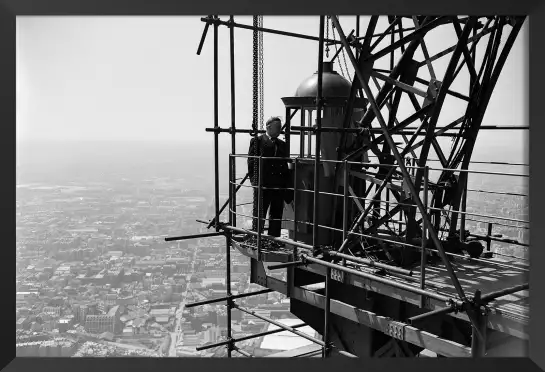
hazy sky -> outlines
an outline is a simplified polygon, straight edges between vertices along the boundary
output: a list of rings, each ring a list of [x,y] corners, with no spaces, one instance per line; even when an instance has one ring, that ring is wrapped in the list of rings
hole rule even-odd
[[[204,24],[199,17],[33,17],[17,17],[17,140],[49,139],[54,140],[148,140],[211,141],[212,136],[203,129],[213,126],[213,56],[212,31],[208,35],[201,57],[196,52]],[[284,115],[284,107],[280,98],[292,95],[300,82],[317,70],[318,42],[264,34],[265,116]],[[491,101],[483,125],[527,125],[527,25],[526,23],[508,59]],[[236,29],[236,114],[239,127],[250,128],[252,117],[252,31]],[[219,49],[220,53],[220,127],[230,126],[229,34],[227,27],[220,27]],[[281,17],[265,16],[263,26],[314,35],[318,34],[319,17]],[[454,31],[443,27],[444,31],[429,33],[426,40],[430,54],[434,54],[454,44],[456,39]],[[497,132],[486,134],[486,144],[514,143],[524,148],[524,137],[522,133]],[[448,99],[438,124],[445,124],[462,115],[466,102]],[[355,16],[340,18],[346,35],[355,27]],[[452,88],[466,94],[469,83],[462,81]],[[404,105],[399,120],[413,113],[412,107]],[[252,17],[236,17],[237,22],[251,24]],[[443,57],[438,70],[445,69],[450,57]],[[386,67],[390,58],[384,58],[375,67]],[[419,77],[429,78],[426,67],[420,69]],[[362,17],[362,30],[367,27],[368,17]],[[423,60],[420,48],[415,55],[416,60]],[[385,28],[381,20],[377,29]],[[468,75],[465,67],[460,74]],[[486,36],[481,43],[486,46]]]

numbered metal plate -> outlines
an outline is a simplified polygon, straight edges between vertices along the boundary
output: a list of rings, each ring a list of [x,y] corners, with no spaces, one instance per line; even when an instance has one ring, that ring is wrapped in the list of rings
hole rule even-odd
[[[332,268],[331,270],[331,274],[330,278],[333,280],[343,283],[344,283],[344,274],[346,274],[342,271],[335,269]]]

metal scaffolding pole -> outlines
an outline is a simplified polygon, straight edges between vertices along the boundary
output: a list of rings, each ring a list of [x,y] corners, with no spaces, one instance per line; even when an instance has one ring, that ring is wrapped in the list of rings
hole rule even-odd
[[[214,58],[213,70],[214,80],[214,128],[219,128],[219,93],[218,62],[219,53],[218,50],[218,24],[214,22],[214,36],[213,40]],[[220,232],[219,221],[220,210],[219,205],[219,132],[214,132],[214,161],[215,183],[215,227],[217,232]],[[217,16],[215,16],[216,20]]]
[[[246,357],[252,358],[253,356],[249,353],[243,350],[242,350],[236,346],[232,346],[232,349],[237,352]]]
[[[236,102],[235,79],[235,51],[234,32],[234,28],[232,25],[234,22],[234,16],[230,15],[230,22],[229,32],[230,40],[230,73],[231,93],[230,91],[231,99],[231,154],[236,154]],[[229,213],[231,217],[230,222],[231,226],[236,226],[236,190],[234,185],[236,174],[236,159],[233,158],[230,170],[231,182],[229,186],[230,194],[229,200],[231,204],[230,210],[233,212]]]
[[[231,15],[229,21],[230,59],[230,78],[231,118],[231,155],[236,153],[236,120],[235,75],[235,60],[234,55],[235,51],[234,34],[234,16]],[[227,308],[227,337],[230,342],[232,339],[232,313],[231,270],[231,257],[230,253],[231,247],[231,233],[226,236],[226,290],[228,298],[226,302]],[[235,187],[236,167],[236,158],[229,156],[229,175],[230,179],[229,190],[229,224],[236,227],[236,191]],[[227,354],[230,359],[232,356],[233,342],[227,344]]]
[[[253,311],[244,308],[234,303],[233,307],[238,309],[243,312],[254,316],[267,322],[277,326],[285,330],[295,334],[306,339],[315,343],[323,347],[325,344],[324,342],[297,330],[292,327],[288,326],[269,318],[260,315]]]
[[[227,308],[227,334],[228,340],[232,340],[232,308],[231,279],[231,258],[230,254],[231,244],[231,239],[230,235],[226,235],[226,290],[228,298],[226,302]],[[231,352],[233,348],[233,344],[231,343],[227,345],[227,352],[229,359],[231,356]]]
[[[186,240],[197,239],[201,238],[214,237],[224,235],[224,232],[214,232],[212,233],[206,233],[190,235],[185,236],[171,237],[167,237],[166,236],[165,241],[169,242],[170,241],[175,241]]]
[[[298,236],[298,222],[297,224],[298,210],[297,205],[298,199],[297,194],[298,196],[298,158],[296,158],[294,162],[294,184],[293,207],[294,211],[293,232],[293,240],[297,242]],[[296,245],[293,245],[293,258],[296,259],[298,250]],[[304,118],[304,111],[301,109],[302,118]],[[305,137],[300,137],[303,138]]]
[[[330,309],[331,299],[331,291],[330,287],[331,279],[331,268],[328,267],[326,271],[325,284],[325,300],[324,317],[324,321],[323,340],[324,344],[322,356],[323,358],[327,358],[329,355],[329,345],[330,341],[329,336]]]
[[[261,27],[257,27],[249,25],[243,24],[235,23],[231,25],[238,28],[274,34],[291,37],[308,40],[317,41],[321,40],[318,37],[301,34],[290,32]],[[207,17],[205,18],[201,18],[201,22],[212,23],[219,25],[224,25],[229,26],[229,22],[222,21],[219,19],[210,19]],[[323,40],[327,42],[333,44],[339,44],[339,40],[325,39]]]
[[[348,196],[349,192],[348,188],[349,178],[349,174],[348,169],[349,165],[347,159],[342,163],[344,164],[343,181],[343,218],[342,229],[343,229],[342,236],[344,242],[347,238],[348,222]],[[341,264],[344,266],[346,265],[346,260],[344,257]]]
[[[264,230],[265,218],[263,211],[263,179],[264,175],[263,168],[263,157],[259,155],[258,180],[258,185],[257,198],[258,196],[257,205],[257,217],[258,215],[257,224],[258,231],[257,240],[257,260],[261,262],[261,246],[263,230]]]
[[[373,267],[381,268],[389,271],[398,273],[403,274],[408,276],[412,276],[412,271],[395,266],[390,265],[381,263],[380,262],[369,259],[347,255],[333,250],[326,252],[327,255],[334,257],[338,257],[343,259],[343,262],[348,261],[360,263]]]
[[[314,186],[313,209],[313,228],[312,235],[313,249],[317,249],[318,239],[318,229],[319,207],[320,170],[321,166],[320,159],[321,137],[322,111],[323,101],[322,103],[323,65],[324,33],[324,16],[320,16],[318,63],[318,82],[316,102],[316,125],[317,129],[316,134],[315,153],[314,176]]]

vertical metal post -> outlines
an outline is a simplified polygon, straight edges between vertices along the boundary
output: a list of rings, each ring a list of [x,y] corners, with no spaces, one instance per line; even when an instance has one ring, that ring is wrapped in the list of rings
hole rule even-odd
[[[235,161],[236,159],[233,154],[229,154],[229,160],[228,164],[229,172],[229,186],[228,190],[229,200],[228,199],[229,205],[229,224],[232,226],[237,217],[234,214],[234,206],[237,206],[234,203],[234,195],[236,191],[232,187],[235,182],[235,178],[233,170]]]
[[[428,231],[427,220],[426,216],[423,216],[422,223],[422,232],[421,245],[422,249],[421,254],[421,269],[420,288],[425,289],[426,264],[427,258],[427,239]],[[423,179],[423,197],[422,201],[427,215],[428,207],[428,191],[429,171],[429,167],[425,166],[424,170]],[[421,300],[420,307],[425,309],[426,298],[423,294]]]
[[[475,317],[476,322],[472,327],[471,354],[472,358],[484,357],[486,353],[487,333],[487,315],[484,308],[479,306],[481,298],[481,292],[477,290],[474,297],[474,300],[477,305],[473,310]],[[482,336],[482,340],[479,336],[479,332]]]
[[[486,337],[487,325],[486,327],[487,320],[487,316],[480,314],[478,317],[478,324],[480,331],[483,336],[484,340],[480,340],[478,335],[474,326],[472,328],[472,332],[471,353],[473,358],[484,357],[486,353]]]
[[[465,211],[466,213],[467,197],[467,178],[466,178],[462,197],[461,206],[461,211],[464,213],[461,213],[460,218],[460,242],[464,242],[465,240],[465,234],[466,218]]]
[[[327,359],[329,352],[329,332],[330,312],[330,308],[331,292],[330,288],[331,276],[331,269],[329,266],[326,271],[325,284],[325,295],[324,318],[324,322],[323,341],[324,343],[322,357]]]
[[[297,173],[299,158],[295,158],[294,163],[294,185],[293,183],[294,191],[293,201],[294,211],[294,218],[293,229],[294,227],[293,240],[297,242],[298,236],[298,221],[297,219],[298,215],[297,210],[298,212],[297,203],[297,191],[298,187],[297,183],[298,177],[297,179],[298,174]],[[293,248],[293,259],[297,261],[297,258],[298,250],[296,245],[294,245]]]
[[[320,161],[321,133],[322,101],[323,67],[324,31],[324,16],[320,16],[319,42],[318,71],[318,85],[316,101],[317,107],[316,141],[315,150],[314,175],[314,187],[313,210],[313,249],[316,249],[318,240],[319,197],[320,182],[320,170],[321,166]]]
[[[291,129],[291,111],[289,107],[286,107],[285,131],[285,139],[287,151],[287,155],[289,158],[291,154],[290,150],[291,138],[290,127]]]
[[[258,225],[257,248],[257,257],[258,261],[261,261],[261,236],[264,229],[264,222],[265,224],[264,217],[266,216],[262,216],[263,204],[263,194],[262,190],[263,184],[262,186],[263,178],[263,161],[262,156],[259,156],[258,182],[258,193],[257,191],[258,199],[257,213],[258,215],[258,222],[257,227]]]
[[[490,251],[491,249],[491,241],[490,237],[492,236],[492,231],[493,225],[490,221],[488,224],[487,235],[487,251]]]
[[[227,296],[229,297],[232,295],[231,290],[231,258],[230,254],[231,242],[231,238],[230,234],[226,234],[226,288]],[[231,314],[232,308],[232,301],[230,297],[227,301],[227,336],[228,340],[232,341],[232,333],[231,324],[232,320],[231,318],[232,312]],[[229,358],[231,358],[231,354],[233,346],[232,342],[227,345],[227,353]]]
[[[312,156],[312,131],[308,130],[310,131],[307,131],[308,139],[308,157],[311,158]],[[311,110],[309,110],[308,123],[309,128],[311,128],[313,126],[312,121],[312,115],[313,111]]]
[[[300,138],[300,144],[299,155],[301,158],[304,157],[304,152],[306,132],[305,131],[301,131],[299,132]],[[300,109],[300,116],[301,114],[300,121],[301,121],[300,125],[301,127],[305,127],[305,110],[303,106]]]
[[[219,220],[219,209],[220,211],[219,202],[219,142],[219,109],[218,105],[219,101],[218,94],[219,94],[218,79],[218,29],[219,23],[214,23],[214,39],[213,43],[214,55],[214,95],[214,127],[216,130],[214,133],[214,141],[215,185],[215,224],[216,230],[218,233],[220,229]]]
[[[230,17],[231,26],[230,24],[230,66],[231,88],[231,153],[236,155],[236,130],[235,89],[235,64],[234,53],[235,49],[234,36],[234,29],[233,25],[234,21],[234,17],[232,14]],[[232,179],[230,183],[230,196],[232,216],[231,215],[230,224],[236,227],[236,188],[235,184],[236,176],[236,158],[233,158],[232,162],[232,166],[230,169]]]
[[[344,164],[343,185],[344,183],[343,192],[343,242],[346,241],[347,236],[348,224],[348,184],[349,182],[348,161],[345,159]],[[342,265],[345,266],[346,264],[346,259],[343,258]]]

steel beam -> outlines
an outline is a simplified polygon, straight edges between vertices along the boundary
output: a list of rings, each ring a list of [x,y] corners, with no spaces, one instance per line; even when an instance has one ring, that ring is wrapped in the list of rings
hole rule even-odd
[[[456,49],[456,45],[450,47],[419,63],[420,68],[421,67],[423,66],[427,63],[432,62],[452,52]],[[490,19],[487,24],[481,32],[475,36],[471,37],[467,39],[467,42],[475,42],[496,29],[496,25],[488,28],[488,26],[491,21]]]
[[[372,207],[372,202],[370,202],[367,207],[364,211],[360,213],[360,215],[354,224],[353,224],[351,229],[341,245],[338,250],[338,252],[342,253],[348,243],[350,237],[354,232],[356,228],[360,225],[363,220],[368,214]],[[388,173],[376,191],[374,195],[371,199],[372,201],[379,197],[381,191],[385,188],[389,181],[395,170],[395,167],[391,167]]]
[[[397,49],[397,48],[406,44],[413,41],[418,41],[419,44],[421,38],[428,32],[438,26],[445,23],[445,17],[439,17],[429,22],[424,21],[422,26],[418,29],[394,43],[378,52],[366,58],[366,60],[375,60],[375,61]],[[335,16],[332,16],[332,20]],[[425,18],[428,19],[429,17]],[[344,32],[343,35],[344,38]]]
[[[367,279],[357,274],[355,275],[349,272],[345,272],[344,277],[344,281],[345,285],[350,285],[383,295],[419,307],[421,302],[421,295],[396,287],[384,282],[375,280],[375,275],[370,274],[371,278]],[[506,333],[512,336],[522,339],[528,339],[528,324],[527,319],[522,314],[517,318],[517,314],[490,307],[491,311],[488,316],[488,327],[493,330]],[[322,276],[326,276],[326,268],[318,264],[309,263],[308,265],[300,268],[300,270],[308,271]],[[428,296],[429,300],[426,303],[426,309],[433,310],[444,308],[447,301],[436,299]],[[467,322],[470,321],[468,315],[463,312],[459,312],[448,315]],[[507,318],[504,314],[508,314]]]
[[[393,337],[429,350],[451,357],[468,357],[472,354],[470,348],[463,345],[437,336],[404,323],[396,321],[369,311],[363,310],[351,305],[332,299],[331,302],[331,313],[357,323],[382,332]],[[296,287],[293,292],[292,298],[314,306],[318,308],[324,309],[325,305],[325,296],[316,293],[302,288]]]
[[[347,51],[363,88],[371,106],[384,132],[385,138],[392,150],[394,156],[398,164],[409,189],[418,208],[422,214],[427,220],[427,213],[420,199],[417,191],[408,172],[391,136],[389,135],[387,126],[375,102],[369,87],[357,65],[351,50]],[[429,226],[429,232],[430,236],[437,248],[455,288],[462,301],[467,301],[464,291],[458,280],[435,231],[432,226]],[[343,45],[348,45],[344,33],[336,16],[333,16],[332,19],[339,33]],[[467,36],[471,27],[466,25],[462,39]],[[460,55],[459,46],[454,53]],[[436,106],[433,110],[438,110],[438,106],[436,101]],[[436,117],[435,122],[437,121],[437,115],[433,115]],[[441,90],[438,96],[441,97]],[[421,30],[427,26],[422,26]],[[443,83],[447,86],[450,84]]]

